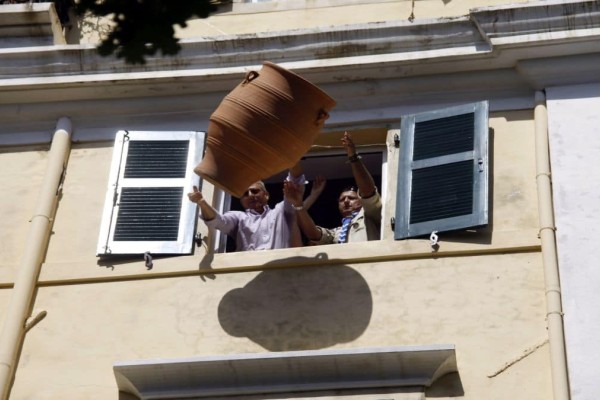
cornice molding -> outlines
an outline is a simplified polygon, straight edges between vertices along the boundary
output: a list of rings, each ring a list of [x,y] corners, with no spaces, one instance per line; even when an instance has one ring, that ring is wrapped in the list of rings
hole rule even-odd
[[[312,29],[250,35],[221,36],[208,39],[182,41],[182,52],[175,57],[152,57],[145,66],[130,66],[115,58],[101,58],[90,45],[63,45],[0,49],[0,90],[31,89],[42,86],[52,87],[101,85],[105,82],[128,82],[135,85],[190,79],[209,80],[230,76],[237,81],[240,73],[258,66],[265,60],[290,65],[302,70],[323,71],[333,81],[346,79],[343,74],[348,70],[355,80],[381,78],[388,76],[407,77],[513,67],[521,60],[556,57],[600,51],[600,4],[595,1],[576,1],[572,2],[548,2],[507,7],[498,7],[475,9],[466,17],[409,22],[403,21],[341,26],[325,29]],[[381,66],[390,69],[386,74],[382,75]],[[574,47],[566,50],[562,44]]]
[[[549,40],[553,41],[561,38],[568,39],[600,34],[600,5],[599,1],[582,0],[576,1],[552,0],[519,4],[518,6],[501,6],[478,8],[472,9],[470,13],[471,20],[476,24],[488,43],[496,46]]]
[[[468,16],[430,20],[393,21],[248,35],[221,36],[182,41],[182,51],[175,57],[152,57],[145,66],[130,66],[114,58],[101,58],[91,45],[59,45],[0,49],[0,114],[7,116],[0,133],[15,134],[22,131],[43,132],[65,111],[77,121],[78,116],[90,121],[85,129],[103,129],[106,116],[130,126],[135,115],[142,116],[146,123],[156,124],[167,109],[175,115],[185,114],[195,120],[206,120],[222,98],[241,81],[247,71],[260,69],[263,60],[273,61],[303,76],[336,98],[342,98],[327,126],[369,121],[398,120],[399,111],[414,110],[414,106],[445,105],[488,99],[492,110],[532,107],[534,91],[551,86],[600,82],[597,66],[600,55],[600,1],[547,1],[506,6],[473,9]]]

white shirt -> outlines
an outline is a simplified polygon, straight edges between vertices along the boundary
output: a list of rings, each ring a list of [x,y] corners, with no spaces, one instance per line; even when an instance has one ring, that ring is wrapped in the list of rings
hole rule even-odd
[[[290,247],[291,230],[295,223],[295,211],[290,202],[283,200],[272,209],[266,205],[262,214],[250,209],[243,211],[230,211],[223,214],[217,214],[213,220],[205,221],[207,226],[220,230],[230,236],[235,238],[236,244],[236,251],[259,250],[266,250]]]
[[[286,248],[290,247],[292,229],[296,229],[296,216],[292,203],[285,199],[277,204],[272,210],[267,204],[262,214],[250,209],[243,211],[228,211],[222,215],[217,213],[214,219],[205,222],[208,227],[217,229],[234,238],[236,242],[236,251],[263,250]],[[296,178],[292,178],[288,175],[288,179],[297,184],[304,184],[305,180],[304,174]]]

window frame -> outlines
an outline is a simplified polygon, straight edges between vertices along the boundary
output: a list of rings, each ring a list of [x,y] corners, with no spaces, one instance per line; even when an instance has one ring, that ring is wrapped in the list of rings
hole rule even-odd
[[[380,238],[383,239],[384,235],[384,227],[385,204],[384,200],[389,192],[388,183],[388,152],[386,142],[372,142],[374,143],[360,144],[355,147],[360,154],[362,148],[364,153],[378,154],[381,158],[381,165],[380,169],[381,181],[381,187],[378,187],[382,201],[382,218],[380,230]],[[317,157],[329,157],[333,158],[346,156],[343,146],[325,146],[315,145],[302,159]],[[232,196],[219,188],[215,187],[215,201],[213,205],[216,210],[222,214],[232,209]],[[211,230],[211,235],[214,235],[212,250],[216,253],[231,254],[236,252],[227,252],[227,235],[217,230]],[[266,184],[277,182],[282,182],[287,173],[287,170],[279,173],[264,180]],[[346,178],[353,179],[351,168],[349,166]],[[317,207],[319,202],[324,200],[320,198],[313,207]],[[336,168],[344,166],[336,164]],[[315,178],[307,176],[307,180]],[[322,133],[322,135],[328,135],[331,133]],[[310,193],[307,190],[305,197]],[[333,202],[337,199],[329,199]],[[275,205],[270,202],[270,206]]]

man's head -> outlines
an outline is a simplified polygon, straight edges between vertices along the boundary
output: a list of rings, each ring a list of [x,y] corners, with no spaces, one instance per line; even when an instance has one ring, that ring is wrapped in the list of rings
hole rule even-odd
[[[338,206],[340,213],[343,217],[349,217],[353,212],[358,211],[362,208],[361,200],[355,187],[348,187],[343,190],[340,195],[338,199]]]
[[[265,207],[268,203],[269,198],[269,194],[263,182],[262,181],[258,181],[249,186],[249,187],[243,194],[240,199],[240,201],[244,209],[251,209],[261,214],[263,213]]]

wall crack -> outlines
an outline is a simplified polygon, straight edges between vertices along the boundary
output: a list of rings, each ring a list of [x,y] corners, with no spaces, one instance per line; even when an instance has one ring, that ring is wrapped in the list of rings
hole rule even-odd
[[[492,378],[497,376],[518,362],[522,360],[532,354],[537,350],[543,346],[548,343],[548,339],[545,339],[544,341],[523,351],[521,355],[510,361],[506,363],[499,369],[491,374],[487,375],[488,378]]]

